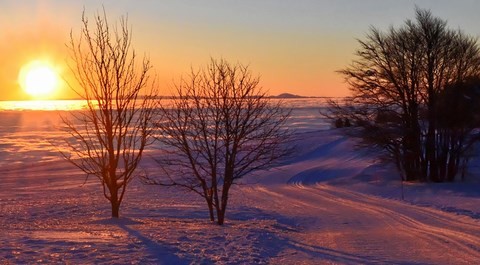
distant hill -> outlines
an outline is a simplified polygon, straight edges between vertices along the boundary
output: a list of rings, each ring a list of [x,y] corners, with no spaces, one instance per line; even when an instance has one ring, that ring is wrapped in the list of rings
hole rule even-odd
[[[283,93],[276,96],[273,96],[273,98],[305,98],[302,96],[289,93]]]

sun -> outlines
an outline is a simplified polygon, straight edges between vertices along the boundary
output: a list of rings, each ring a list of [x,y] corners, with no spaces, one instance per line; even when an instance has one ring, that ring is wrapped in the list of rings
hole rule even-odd
[[[58,73],[55,68],[51,65],[49,63],[37,60],[29,63],[22,67],[19,73],[18,79],[21,87],[27,94],[35,98],[44,98],[51,97],[54,93],[58,86],[60,82]]]

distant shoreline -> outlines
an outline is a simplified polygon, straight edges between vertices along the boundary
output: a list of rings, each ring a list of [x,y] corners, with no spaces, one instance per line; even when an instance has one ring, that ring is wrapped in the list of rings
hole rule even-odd
[[[341,98],[345,98],[343,97],[321,96],[306,96],[298,95],[287,93],[281,93],[283,94],[276,95],[272,95],[266,96],[266,98],[277,99],[309,99],[309,98],[313,99],[320,98],[328,99]],[[81,98],[56,98],[54,99],[0,99],[0,102],[13,102],[34,101],[40,101],[38,102],[45,101],[64,101],[85,100]],[[152,99],[174,99],[178,97],[173,96],[158,96],[156,97],[152,97]],[[143,99],[146,97],[144,96],[139,96],[138,99]]]

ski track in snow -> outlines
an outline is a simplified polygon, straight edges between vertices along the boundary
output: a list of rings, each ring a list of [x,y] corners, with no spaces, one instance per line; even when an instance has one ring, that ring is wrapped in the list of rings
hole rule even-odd
[[[268,204],[269,209],[283,213],[288,212],[287,216],[299,216],[297,225],[303,228],[297,236],[299,241],[308,248],[319,250],[312,253],[310,258],[337,263],[404,264],[439,264],[443,263],[454,264],[475,264],[480,258],[480,233],[477,222],[473,220],[459,220],[458,216],[397,201],[367,195],[326,185],[306,186],[280,186],[273,187],[255,187],[249,192],[249,196],[256,198],[251,202],[257,201],[258,207]],[[274,205],[262,201],[266,196],[281,203]],[[296,258],[292,256],[290,260],[278,260],[289,263],[295,263]],[[342,252],[337,255],[333,255],[334,252]]]
[[[226,224],[222,227],[211,224],[203,201],[194,194],[172,189],[144,185],[135,180],[128,189],[119,220],[109,219],[109,203],[104,199],[97,179],[88,179],[65,162],[51,156],[51,150],[36,150],[45,155],[34,162],[4,164],[0,166],[0,235],[2,242],[0,261],[7,264],[332,264],[477,264],[480,259],[480,186],[477,181],[452,185],[405,184],[405,201],[400,200],[398,177],[394,170],[375,161],[371,153],[354,149],[354,140],[344,136],[337,130],[322,131],[302,131],[297,134],[297,153],[276,169],[257,173],[245,179],[242,185],[236,186],[231,193]],[[25,154],[8,153],[10,161],[25,159]],[[156,166],[147,161],[144,166],[151,169]]]

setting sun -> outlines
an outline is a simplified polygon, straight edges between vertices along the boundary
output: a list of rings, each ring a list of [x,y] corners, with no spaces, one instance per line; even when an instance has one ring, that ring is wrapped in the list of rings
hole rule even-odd
[[[19,76],[19,82],[24,91],[29,95],[36,98],[48,97],[52,95],[55,91],[59,84],[59,77],[57,72],[55,68],[45,62],[39,61],[34,61],[24,66],[20,71]]]

